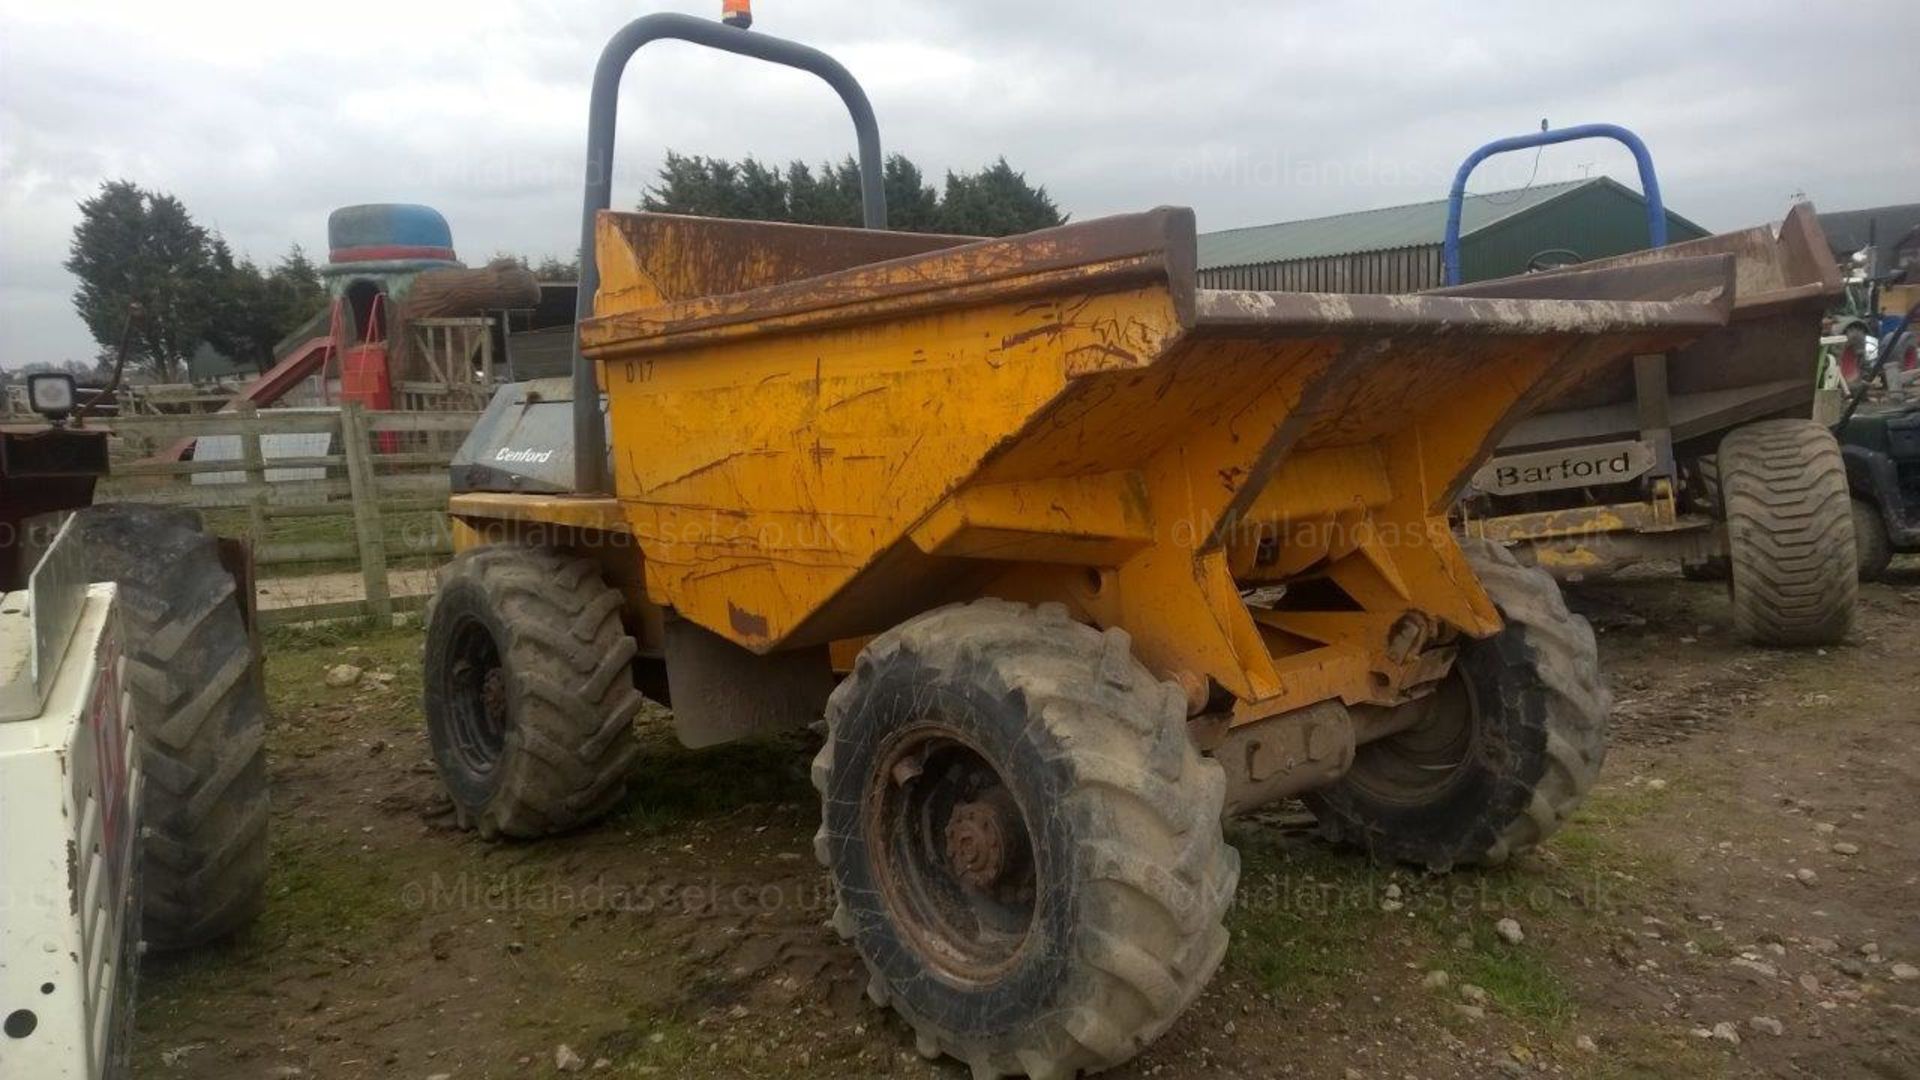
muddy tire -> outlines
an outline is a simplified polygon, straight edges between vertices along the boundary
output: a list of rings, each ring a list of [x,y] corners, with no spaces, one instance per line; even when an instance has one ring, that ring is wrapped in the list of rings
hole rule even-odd
[[[1553,579],[1540,569],[1521,566],[1503,547],[1481,541],[1463,541],[1462,547],[1506,623],[1494,636],[1462,643],[1454,671],[1431,696],[1402,707],[1421,710],[1421,719],[1407,730],[1358,747],[1353,768],[1335,786],[1304,796],[1330,838],[1365,850],[1378,859],[1416,864],[1439,872],[1463,865],[1498,865],[1544,841],[1566,823],[1595,782],[1605,756],[1610,698],[1600,678],[1596,642],[1587,620],[1569,612]]]
[[[1743,639],[1765,645],[1832,644],[1843,639],[1851,623],[1857,595],[1858,565],[1849,492],[1843,459],[1832,433],[1814,421],[1788,419],[1749,423],[1725,435],[1718,456],[1728,539],[1734,631]]]
[[[833,926],[856,945],[870,972],[869,996],[907,1019],[923,1056],[950,1055],[970,1065],[974,1076],[1068,1077],[1125,1062],[1165,1030],[1205,986],[1227,948],[1223,918],[1238,881],[1239,855],[1221,837],[1224,774],[1195,750],[1186,730],[1185,694],[1156,680],[1132,657],[1128,634],[1076,624],[1062,608],[985,600],[926,613],[873,640],[829,701],[826,742],[812,766],[824,809],[815,849],[837,889]]]
[[[643,701],[630,676],[637,645],[622,627],[622,596],[604,582],[593,561],[534,546],[494,545],[465,551],[441,569],[428,611],[424,663],[424,702],[431,748],[461,825],[488,837],[532,838],[565,831],[595,821],[622,800],[637,748],[630,726]]]
[[[1871,582],[1882,580],[1891,562],[1893,553],[1884,518],[1878,508],[1866,500],[1854,498],[1851,505],[1857,557],[1859,580]]]
[[[143,935],[150,946],[162,949],[191,948],[229,935],[249,923],[263,907],[268,863],[268,780],[264,755],[266,708],[260,666],[236,596],[236,582],[220,561],[217,544],[193,511],[124,503],[80,510],[73,525],[86,550],[91,578],[118,583],[127,679],[144,779],[142,882]]]

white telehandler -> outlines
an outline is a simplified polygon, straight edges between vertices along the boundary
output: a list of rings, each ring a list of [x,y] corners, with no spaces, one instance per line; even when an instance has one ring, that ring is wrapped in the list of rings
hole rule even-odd
[[[253,918],[263,903],[267,860],[267,777],[264,758],[265,702],[250,605],[251,559],[246,547],[211,536],[193,512],[157,506],[92,504],[95,481],[107,471],[107,434],[87,427],[70,378],[31,376],[28,400],[44,418],[31,424],[0,423],[0,1080],[99,1080],[126,1075],[135,973],[144,950],[189,948],[233,933]]]

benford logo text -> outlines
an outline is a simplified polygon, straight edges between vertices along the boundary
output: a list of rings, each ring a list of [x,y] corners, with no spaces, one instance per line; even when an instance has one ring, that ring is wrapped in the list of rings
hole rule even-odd
[[[548,463],[556,451],[550,450],[517,450],[502,448],[496,452],[493,460],[497,462],[530,463]]]

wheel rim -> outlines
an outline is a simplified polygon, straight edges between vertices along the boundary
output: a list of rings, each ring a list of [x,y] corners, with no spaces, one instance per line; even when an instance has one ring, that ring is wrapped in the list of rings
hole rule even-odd
[[[503,753],[510,712],[507,674],[501,663],[498,647],[490,630],[478,619],[466,618],[457,625],[450,636],[450,662],[446,668],[445,698],[449,704],[450,748],[462,767],[481,776],[489,775]]]
[[[892,736],[876,756],[865,803],[865,829],[882,901],[902,935],[936,973],[957,984],[976,985],[990,981],[1015,965],[1033,934],[1038,876],[1032,827],[1005,779],[973,742],[939,722],[925,722]]]
[[[1402,707],[1422,710],[1420,718],[1404,730],[1357,748],[1350,779],[1372,797],[1385,802],[1413,805],[1425,804],[1455,781],[1478,751],[1480,709],[1471,684],[1456,668],[1429,696]]]

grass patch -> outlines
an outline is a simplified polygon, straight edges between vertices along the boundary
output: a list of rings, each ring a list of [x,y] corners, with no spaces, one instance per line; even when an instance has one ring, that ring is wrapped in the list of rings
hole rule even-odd
[[[174,954],[160,954],[142,963],[138,1025],[148,1035],[140,1040],[146,1073],[162,1075],[158,1054],[178,1041],[168,1033],[206,1028],[219,1011],[230,1006],[235,986],[271,972],[283,958],[344,964],[357,952],[379,949],[386,936],[409,916],[397,881],[385,860],[360,852],[348,838],[330,836],[285,817],[276,818],[270,836],[270,866],[264,909],[255,921],[228,940]]]
[[[694,751],[679,745],[670,716],[664,710],[652,709],[642,719],[639,737],[643,748],[628,786],[633,795],[613,816],[614,825],[646,833],[662,831],[686,820],[717,815],[755,804],[810,802],[817,800],[808,773],[814,745],[804,734],[781,734]]]
[[[1665,1030],[1647,1027],[1608,1032],[1601,1044],[1602,1053],[1568,1061],[1574,1075],[1589,1080],[1666,1080],[1673,1077],[1696,1078],[1700,1080],[1746,1074],[1733,1071],[1739,1060],[1722,1052],[1717,1043],[1709,1044]]]
[[[757,1025],[758,1017],[721,1030],[706,1030],[677,1016],[637,1015],[619,1029],[591,1043],[583,1054],[586,1059],[607,1058],[611,1067],[593,1074],[621,1077],[725,1077],[773,1075],[834,1077],[881,1074],[867,1055],[864,1038],[845,1030],[798,1032],[782,1027],[763,1028],[763,1038],[747,1034]]]
[[[389,739],[398,734],[423,730],[421,653],[422,631],[417,625],[403,624],[383,629],[368,623],[331,623],[270,628],[263,637],[266,656],[265,673],[270,706],[269,755],[305,757],[339,747],[343,741]],[[326,672],[337,664],[352,664],[367,673],[355,687],[327,686]],[[383,684],[370,678],[375,671],[393,676]]]
[[[353,689],[326,686],[326,671],[339,664],[350,664],[369,672],[389,672],[395,677],[389,685],[394,697],[417,703],[420,697],[423,630],[410,620],[386,629],[367,622],[343,622],[268,628],[263,638],[268,696],[282,713],[315,705],[336,704],[346,699]]]
[[[263,535],[253,535],[249,514],[243,509],[218,508],[201,511],[209,529],[223,536],[249,537],[254,544],[342,543],[357,542],[357,530],[350,506],[343,504],[339,514],[269,517]],[[443,510],[384,512],[380,525],[389,553],[389,565],[396,568],[439,564],[445,556],[401,556],[407,543],[424,537],[448,535],[448,518]],[[359,568],[355,558],[277,564],[273,564],[273,577],[297,577]]]
[[[262,641],[270,657],[293,652],[335,649],[343,645],[360,642],[374,637],[380,628],[374,619],[368,619],[272,625],[261,630]]]
[[[1450,946],[1445,964],[1459,981],[1481,986],[1502,1012],[1551,1028],[1571,1019],[1575,1012],[1572,994],[1546,956],[1524,944],[1513,946],[1498,938],[1491,929],[1481,925],[1468,933],[1470,941]]]
[[[1311,998],[1361,965],[1376,941],[1406,923],[1379,908],[1388,878],[1362,859],[1316,849],[1284,850],[1270,833],[1238,830],[1231,839],[1242,855],[1242,877],[1227,924],[1233,939],[1227,963],[1269,991],[1301,999]]]
[[[592,1057],[604,1057],[613,1062],[616,1075],[640,1075],[649,1069],[665,1075],[684,1075],[692,1066],[692,1061],[704,1047],[695,1026],[678,1018],[647,1017],[638,1019],[627,1028],[607,1035],[592,1046]]]
[[[361,852],[350,840],[288,832],[295,827],[284,821],[273,835],[267,907],[249,933],[279,946],[301,950],[342,942],[374,943],[381,939],[376,931],[406,914],[399,886],[388,860]]]
[[[1267,991],[1300,1001],[1317,1001],[1372,969],[1445,968],[1457,983],[1480,985],[1501,1013],[1549,1029],[1565,1024],[1576,1012],[1572,990],[1555,968],[1555,956],[1532,940],[1513,946],[1496,936],[1495,922],[1509,915],[1534,928],[1582,923],[1593,911],[1591,897],[1551,866],[1430,876],[1376,867],[1357,855],[1284,840],[1257,830],[1243,830],[1231,837],[1243,856],[1242,882],[1228,926],[1234,938],[1227,963]]]
[[[1603,786],[1591,791],[1576,815],[1576,819],[1607,827],[1618,827],[1650,817],[1667,806],[1674,791],[1674,781],[1669,781],[1666,787],[1656,789],[1646,784]]]
[[[1645,900],[1657,886],[1675,875],[1671,857],[1622,835],[1628,828],[1665,811],[1672,789],[1656,790],[1638,785],[1601,788],[1591,793],[1569,823],[1540,849],[1538,861],[1552,870],[1560,889],[1579,895],[1587,906],[1610,910]]]
[[[1701,955],[1711,959],[1722,960],[1732,959],[1737,953],[1736,945],[1722,933],[1709,929],[1690,929],[1688,938],[1698,949]]]

